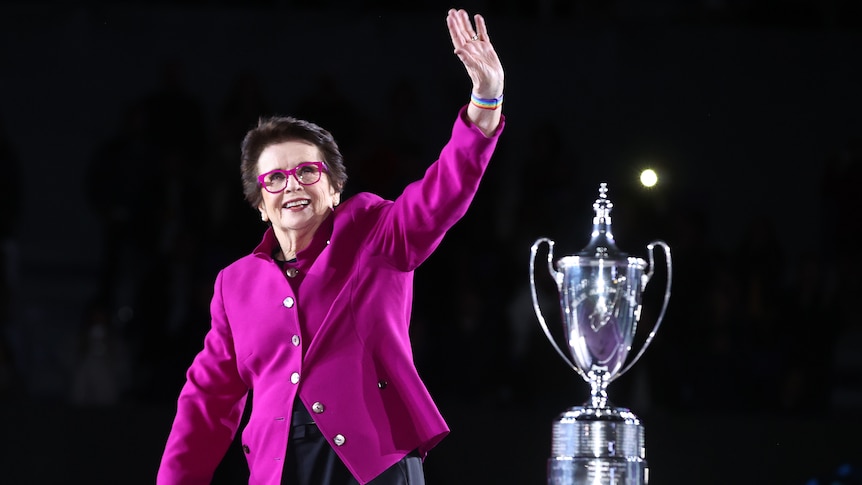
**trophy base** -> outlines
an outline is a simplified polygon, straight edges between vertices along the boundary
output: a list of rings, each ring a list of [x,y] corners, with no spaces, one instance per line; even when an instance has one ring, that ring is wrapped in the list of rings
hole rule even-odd
[[[644,461],[634,462],[621,459],[613,460],[605,458],[567,458],[556,457],[548,460],[548,485],[646,485],[648,481],[648,468]]]
[[[609,406],[600,408],[585,406],[578,406],[569,409],[560,415],[553,424],[552,456],[548,461],[548,485],[646,485],[648,481],[648,469],[645,457],[644,429],[637,417],[627,409]]]

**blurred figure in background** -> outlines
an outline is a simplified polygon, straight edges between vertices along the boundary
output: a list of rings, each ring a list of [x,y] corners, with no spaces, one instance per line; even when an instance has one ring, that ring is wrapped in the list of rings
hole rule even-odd
[[[20,208],[23,181],[16,153],[8,138],[0,117],[0,165],[2,172],[0,179],[0,247],[0,399],[12,392],[16,376],[14,357],[9,332],[10,323],[12,316],[12,300],[16,276],[17,250],[17,226]]]

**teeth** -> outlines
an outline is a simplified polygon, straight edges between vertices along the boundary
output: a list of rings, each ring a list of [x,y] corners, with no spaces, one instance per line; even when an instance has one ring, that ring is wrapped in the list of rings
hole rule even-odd
[[[302,200],[288,202],[285,206],[285,208],[289,208],[308,205],[310,201],[306,199]]]

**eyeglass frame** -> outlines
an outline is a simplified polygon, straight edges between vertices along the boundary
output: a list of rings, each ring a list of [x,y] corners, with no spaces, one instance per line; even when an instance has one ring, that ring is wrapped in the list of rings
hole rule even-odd
[[[277,194],[283,192],[287,187],[287,181],[283,188],[275,191],[271,191],[266,184],[265,178],[275,173],[280,173],[284,174],[287,180],[292,176],[301,186],[308,186],[316,184],[321,180],[323,172],[328,172],[328,169],[324,161],[309,161],[300,163],[294,168],[289,170],[275,169],[260,175],[257,178],[259,184],[263,189],[272,194]],[[297,170],[309,166],[310,164],[318,168],[319,176],[316,181],[309,183],[303,183],[296,174]]]

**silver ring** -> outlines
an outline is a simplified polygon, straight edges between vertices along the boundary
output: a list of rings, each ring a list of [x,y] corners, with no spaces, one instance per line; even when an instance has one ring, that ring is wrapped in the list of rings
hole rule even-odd
[[[478,39],[478,34],[474,34],[471,39],[473,41],[479,40]]]

